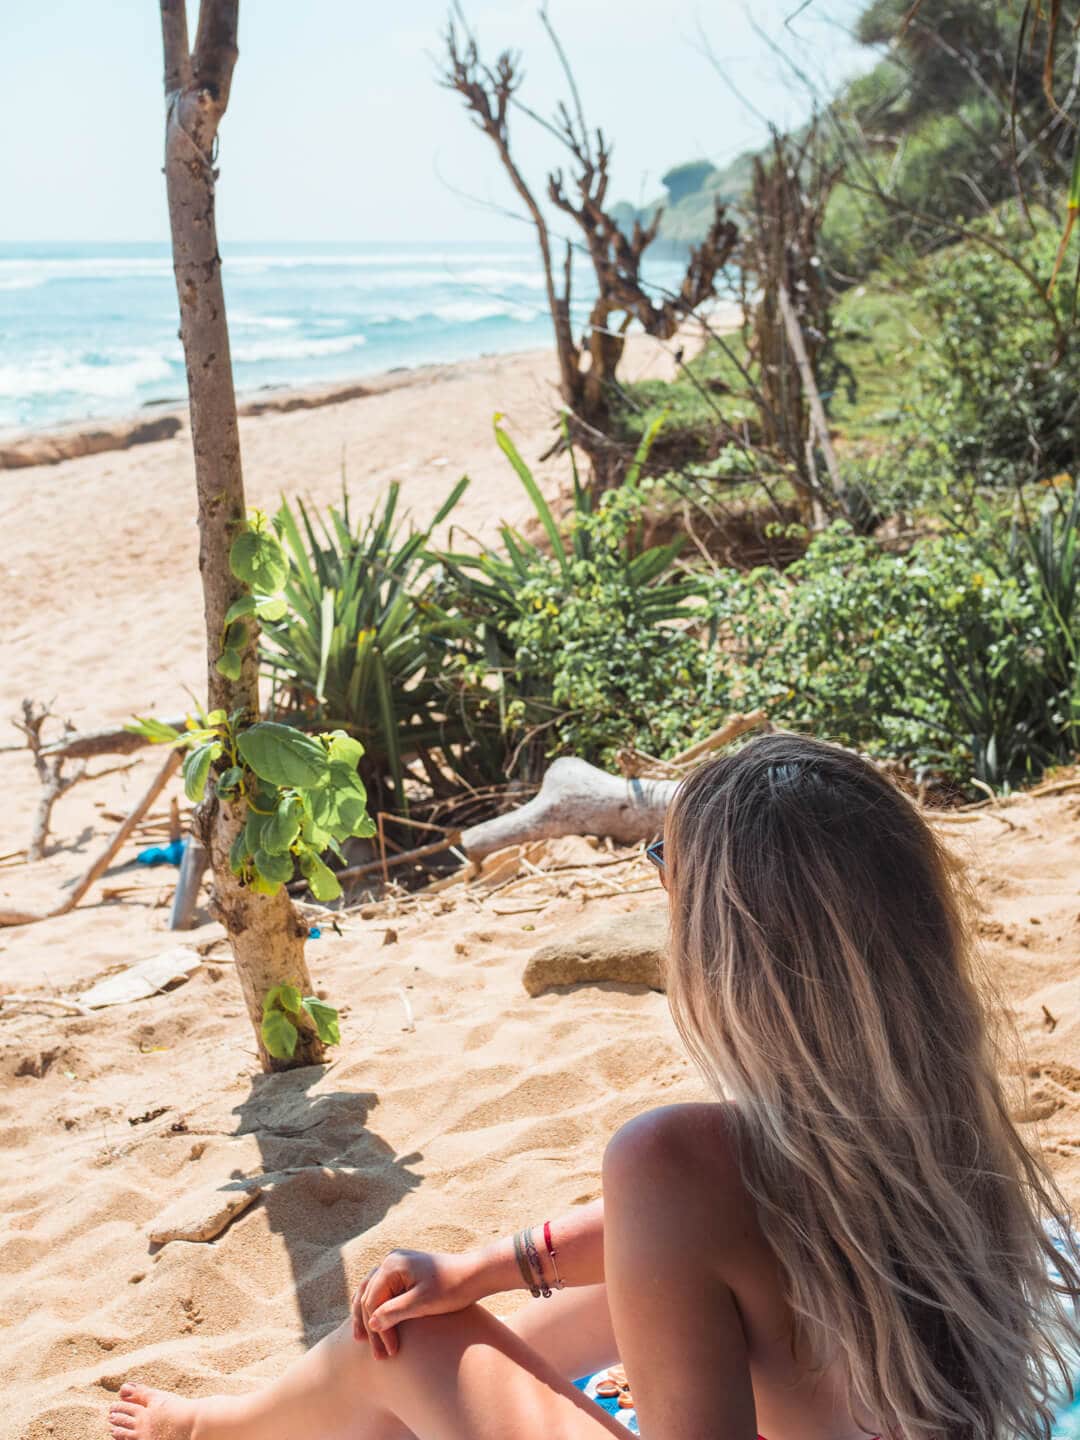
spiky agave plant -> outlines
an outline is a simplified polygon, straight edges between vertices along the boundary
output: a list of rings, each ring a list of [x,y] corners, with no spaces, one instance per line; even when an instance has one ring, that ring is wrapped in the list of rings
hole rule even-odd
[[[469,483],[462,478],[426,528],[417,529],[398,514],[400,486],[392,484],[382,502],[361,524],[353,524],[347,495],[315,523],[301,499],[294,508],[284,501],[274,521],[289,557],[289,577],[284,589],[285,615],[265,625],[264,665],[272,681],[270,709],[324,729],[340,729],[362,741],[365,751],[360,770],[376,810],[407,811],[409,764],[421,755],[433,773],[453,783],[453,751],[466,740],[463,725],[448,714],[445,673],[453,658],[446,637],[447,616],[431,601],[437,557],[427,548],[432,532],[452,511]]]

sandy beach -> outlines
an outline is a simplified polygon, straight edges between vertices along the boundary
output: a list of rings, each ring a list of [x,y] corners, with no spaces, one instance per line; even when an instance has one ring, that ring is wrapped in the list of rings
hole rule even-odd
[[[0,930],[0,993],[25,997],[1,1006],[5,1164],[0,1180],[0,1436],[23,1440],[79,1440],[99,1433],[107,1400],[129,1376],[193,1394],[244,1387],[270,1374],[342,1318],[350,1286],[393,1245],[461,1249],[596,1196],[605,1140],[625,1119],[660,1102],[704,1098],[701,1083],[681,1053],[663,996],[636,984],[585,985],[529,998],[520,979],[528,955],[545,940],[664,902],[649,866],[631,859],[606,886],[551,877],[512,902],[461,882],[433,899],[372,907],[308,943],[314,981],[342,1008],[343,1043],[325,1070],[260,1076],[223,932],[200,911],[198,928],[178,938],[165,928],[176,871],[133,866],[141,836],[74,913],[41,924]],[[0,515],[4,528],[0,717],[13,714],[24,695],[47,701],[82,728],[123,722],[133,712],[175,714],[202,685],[203,647],[190,453],[186,431],[171,440],[0,475]],[[456,521],[479,539],[528,514],[528,502],[491,439],[491,414],[501,411],[530,463],[549,445],[555,400],[550,355],[538,352],[466,362],[337,406],[252,417],[241,422],[249,502],[273,508],[282,492],[325,504],[339,497],[343,470],[358,514],[395,478],[417,519],[425,519],[462,472],[473,481]],[[1072,1203],[1080,1201],[1080,789],[1073,785],[940,825],[973,869],[986,971],[1025,1048],[1024,1134],[1039,1142]],[[52,853],[33,867],[20,862],[39,788],[27,752],[0,753],[5,799],[0,848],[0,905],[46,909],[84,869],[163,760],[160,751],[76,787],[54,810]],[[41,1004],[180,942],[201,959],[188,981],[169,993],[85,1016]],[[212,1242],[152,1244],[148,1235],[176,1201],[242,1191],[263,1176],[257,1199]],[[667,352],[636,341],[626,364],[630,377],[668,372]],[[537,467],[546,494],[557,496],[565,475],[559,461]],[[501,1313],[522,1302],[516,1295],[492,1302]]]

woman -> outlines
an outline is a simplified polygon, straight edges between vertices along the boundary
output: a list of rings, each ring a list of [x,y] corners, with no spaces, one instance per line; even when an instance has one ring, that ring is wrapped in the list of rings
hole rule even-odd
[[[698,769],[679,790],[657,852],[672,909],[668,996],[681,1036],[721,1100],[651,1110],[618,1131],[603,1157],[603,1201],[464,1256],[393,1252],[358,1290],[352,1317],[272,1384],[249,1396],[191,1401],[128,1384],[109,1413],[114,1440],[405,1440],[594,1440],[626,1430],[572,1387],[572,1379],[621,1360],[629,1375],[645,1440],[857,1440],[872,1436],[1034,1440],[1049,1433],[1051,1397],[1068,1385],[1063,1349],[1078,1340],[1071,1312],[1080,1290],[1075,1253],[1057,1254],[1043,1223],[1064,1220],[1063,1202],[1010,1123],[971,970],[967,937],[942,852],[914,807],[870,765],[845,751],[796,736],[770,736]],[[553,1292],[502,1323],[475,1302],[524,1284]]]

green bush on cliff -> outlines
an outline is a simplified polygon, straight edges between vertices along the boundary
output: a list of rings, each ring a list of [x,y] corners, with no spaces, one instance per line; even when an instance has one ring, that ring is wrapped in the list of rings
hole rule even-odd
[[[1080,746],[1080,566],[1077,548],[1080,496],[1076,489],[1048,498],[1042,512],[1011,527],[987,510],[973,532],[928,538],[903,556],[839,523],[813,541],[804,558],[784,572],[761,568],[745,576],[723,571],[710,582],[709,611],[731,665],[730,682],[740,705],[765,707],[775,721],[907,762],[917,771],[946,774],[964,786],[972,776],[995,786],[1034,777],[1048,764],[1066,759]]]

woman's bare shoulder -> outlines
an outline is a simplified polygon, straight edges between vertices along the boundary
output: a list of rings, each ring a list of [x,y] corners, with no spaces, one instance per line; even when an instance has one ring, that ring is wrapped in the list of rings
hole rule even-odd
[[[706,1196],[711,1207],[721,1206],[730,1212],[751,1204],[742,1183],[738,1153],[739,1144],[736,1108],[729,1103],[670,1104],[644,1112],[623,1125],[610,1140],[604,1158],[604,1185],[646,1184],[659,1188],[676,1187],[688,1201],[695,1190]]]

